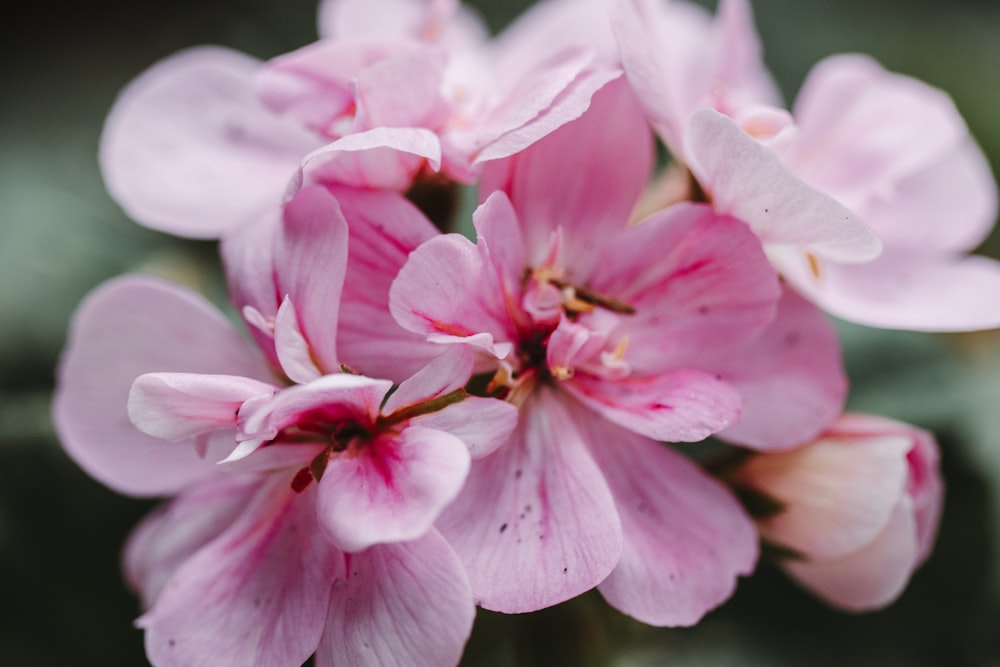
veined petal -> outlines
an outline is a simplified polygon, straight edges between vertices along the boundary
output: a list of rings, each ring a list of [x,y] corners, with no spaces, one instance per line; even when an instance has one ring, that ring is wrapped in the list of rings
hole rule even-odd
[[[465,337],[488,332],[499,342],[515,340],[515,332],[504,294],[482,249],[457,234],[448,234],[431,239],[412,252],[391,287],[389,303],[391,312],[399,324],[408,330],[426,335],[437,333]]]
[[[286,187],[302,157],[321,142],[298,124],[273,115],[255,99],[250,80],[259,62],[238,52],[216,47],[203,47],[184,51],[162,61],[138,77],[120,95],[105,124],[100,151],[101,168],[109,191],[126,212],[144,225],[167,232],[195,238],[215,238],[254,220],[262,211],[279,206]]]
[[[882,244],[868,226],[854,213],[828,195],[818,191],[791,173],[772,152],[745,132],[731,119],[711,109],[699,109],[692,116],[684,133],[688,165],[704,189],[709,192],[716,210],[733,215],[747,223],[764,244],[791,245],[836,261],[854,263],[869,261],[880,254]]]
[[[505,443],[511,435],[518,422],[518,411],[515,405],[497,399],[476,397],[472,396],[435,412],[413,418],[410,424],[446,432],[462,440],[469,449],[472,459],[479,459],[493,452]]]
[[[316,667],[336,667],[342,665],[377,665],[385,667],[437,667],[457,664],[471,629],[475,612],[471,590],[460,562],[448,544],[434,529],[415,541],[374,546],[363,553],[348,555],[346,578],[334,581],[326,627],[316,654]]]
[[[291,475],[276,475],[259,490],[241,515],[224,533],[186,560],[169,580],[151,609],[137,621],[146,631],[146,651],[152,663],[168,667],[198,664],[239,667],[301,664],[314,652],[323,633],[331,594],[330,582],[344,575],[344,557],[315,526],[315,497],[309,488],[299,495],[291,489]]]
[[[320,480],[317,510],[319,521],[334,544],[348,552],[359,552],[373,545],[412,540],[427,533],[443,508],[457,495],[468,473],[470,460],[469,451],[463,442],[451,434],[411,424],[398,435],[381,435],[364,444],[361,452],[353,453],[349,450],[330,460]]]
[[[302,190],[286,205],[282,233],[278,234],[275,258],[275,273],[278,293],[283,296],[287,295],[294,305],[299,326],[309,346],[309,350],[322,373],[336,372],[339,368],[336,342],[340,300],[347,266],[348,250],[348,227],[337,201],[322,187],[311,187]]]
[[[65,449],[80,466],[99,481],[124,494],[153,496],[173,493],[200,478],[216,474],[213,455],[202,459],[191,442],[190,447],[145,435],[130,422],[126,413],[129,391],[137,376],[152,372],[180,372],[237,375],[269,382],[272,378],[266,363],[249,342],[240,336],[225,317],[199,295],[150,277],[128,276],[106,282],[87,297],[76,311],[58,373],[59,381],[53,404],[53,421]]]
[[[430,48],[419,48],[412,51],[388,57],[361,70],[353,80],[357,108],[355,120],[358,129],[365,130],[380,127],[423,127],[436,132],[444,125],[450,112],[450,106],[441,94],[445,66],[447,59],[445,52]]]
[[[274,385],[243,377],[228,375],[212,375],[192,373],[148,373],[137,378],[130,390],[127,407],[129,417],[133,424],[146,434],[172,441],[183,440],[214,431],[234,427],[240,406],[248,399],[258,396],[270,396],[278,390]]]
[[[139,593],[144,610],[151,607],[168,580],[185,561],[227,529],[245,508],[259,486],[261,480],[254,476],[221,475],[206,482],[187,489],[181,494],[158,507],[133,530],[126,544],[123,555],[123,566],[128,584]]]
[[[302,330],[295,307],[290,297],[286,296],[278,310],[273,322],[273,344],[276,356],[282,370],[289,379],[297,383],[306,383],[319,378],[324,374],[317,366],[309,343]]]
[[[868,611],[882,608],[894,601],[903,591],[915,567],[918,552],[916,522],[908,500],[904,498],[895,508],[881,534],[867,547],[836,560],[812,561],[788,560],[782,563],[783,570],[803,586],[833,606],[850,611]]]
[[[616,380],[600,378],[581,373],[561,384],[562,388],[603,417],[634,432],[657,440],[675,442],[697,442],[733,423],[739,414],[741,402],[740,394],[730,385],[713,374],[698,370],[678,369],[661,375],[644,377],[631,376]]]
[[[677,452],[600,420],[588,421],[590,448],[607,479],[621,518],[625,544],[620,562],[598,588],[611,605],[643,622],[660,626],[691,626],[732,594],[738,576],[752,572],[759,552],[755,527],[734,497],[722,486]]]
[[[603,263],[595,270],[588,286],[600,294],[611,295],[634,308],[635,314],[621,316],[618,332],[630,338],[623,359],[646,374],[657,374],[676,368],[690,368],[690,358],[700,356],[706,348],[717,349],[737,345],[758,335],[773,318],[780,293],[777,275],[765,256],[759,242],[740,220],[719,215],[705,205],[679,204],[651,216],[604,246]]]
[[[462,493],[443,513],[437,525],[467,568],[477,604],[487,609],[509,613],[533,611],[567,600],[597,585],[612,571],[622,552],[621,527],[608,486],[587,450],[577,423],[578,415],[571,415],[565,400],[542,388],[536,390],[522,408],[520,426],[509,442],[492,455],[474,463]]]
[[[439,44],[450,50],[474,47],[485,41],[489,35],[487,27],[471,7],[453,0],[320,0],[318,11],[318,26],[321,37],[348,43],[375,38],[401,38]]]

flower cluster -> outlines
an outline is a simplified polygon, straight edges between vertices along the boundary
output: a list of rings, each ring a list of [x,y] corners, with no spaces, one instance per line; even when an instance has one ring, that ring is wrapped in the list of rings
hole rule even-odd
[[[943,498],[935,442],[928,433],[898,422],[843,412],[847,388],[837,335],[822,311],[872,326],[947,331],[1000,327],[1000,263],[965,254],[990,231],[997,193],[985,161],[947,95],[857,55],[831,57],[816,66],[788,111],[763,63],[747,0],[722,0],[715,16],[679,0],[544,0],[495,38],[472,11],[449,0],[326,0],[320,7],[320,41],[265,63],[219,47],[187,50],[152,67],[124,90],[107,120],[100,163],[110,192],[138,223],[181,236],[219,239],[229,293],[247,335],[199,295],[152,277],[124,276],[99,287],[79,306],[60,369],[53,416],[66,450],[88,473],[122,494],[171,498],[135,530],[125,550],[126,576],[141,597],[147,654],[155,665],[298,665],[449,664],[459,661],[477,606],[510,614],[539,610],[597,588],[612,607],[659,627],[693,625],[732,594],[738,578],[752,573],[764,543],[792,578],[836,607],[862,611],[890,604],[931,549]],[[454,233],[457,189],[475,183],[479,200],[468,236]],[[710,438],[728,443],[724,459],[690,458],[669,444]],[[657,164],[657,138],[672,158]]]

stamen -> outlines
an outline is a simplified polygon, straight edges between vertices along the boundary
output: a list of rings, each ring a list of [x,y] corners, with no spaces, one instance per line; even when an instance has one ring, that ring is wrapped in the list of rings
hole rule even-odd
[[[567,380],[573,377],[574,373],[574,369],[564,366],[554,366],[549,368],[549,372],[555,379],[562,380]]]
[[[625,334],[619,341],[612,353],[611,358],[616,362],[622,361],[627,350],[629,342],[629,337]]]
[[[821,265],[819,259],[811,253],[806,252],[806,257],[810,271],[817,280],[822,280],[821,269]]]

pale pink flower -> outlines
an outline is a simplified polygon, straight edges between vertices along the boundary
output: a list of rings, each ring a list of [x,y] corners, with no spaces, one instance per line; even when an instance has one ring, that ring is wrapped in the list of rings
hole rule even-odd
[[[878,609],[891,603],[901,594],[914,571],[930,555],[940,518],[943,490],[936,443],[930,433],[893,420],[858,414],[845,415],[818,439],[791,451],[753,455],[728,475],[736,487],[764,499],[768,510],[756,520],[763,540],[789,555],[779,561],[788,575],[833,606],[853,611]]]
[[[527,54],[516,40],[493,44],[474,15],[452,2],[407,2],[400,0],[325,2],[321,8],[322,31],[332,37],[264,64],[229,49],[205,47],[184,51],[157,64],[124,88],[107,120],[101,144],[101,166],[109,191],[127,213],[146,226],[185,236],[215,238],[275,212],[286,192],[312,182],[405,190],[416,180],[442,168],[446,178],[470,182],[484,161],[509,156],[584,112],[593,93],[621,73],[580,48]]]
[[[681,24],[666,17],[685,5],[641,0],[617,1],[613,21],[624,67],[653,125],[678,160],[687,167],[715,208],[744,220],[763,241],[774,264],[798,290],[826,310],[846,319],[875,326],[924,330],[972,330],[1000,326],[1000,264],[988,258],[964,256],[989,233],[997,212],[996,186],[987,163],[947,94],[912,79],[887,72],[870,58],[852,55],[830,57],[813,68],[790,114],[779,107],[777,96],[768,93],[768,79],[746,0],[723,1],[715,22],[689,41],[679,36]]]
[[[505,447],[474,465],[459,499],[445,511],[439,525],[468,568],[478,603],[489,609],[520,613],[554,604],[596,586],[614,606],[646,622],[661,625],[690,625],[731,593],[737,575],[749,573],[757,556],[748,521],[731,497],[693,464],[653,440],[695,441],[739,422],[742,387],[758,382],[764,396],[788,398],[755,406],[745,414],[745,430],[732,435],[766,448],[795,444],[766,441],[775,421],[815,434],[832,420],[845,390],[835,338],[823,318],[794,294],[780,301],[779,285],[754,235],[740,222],[699,205],[679,205],[629,228],[629,214],[651,170],[651,135],[627,86],[613,83],[596,95],[588,113],[484,175],[484,187],[499,187],[474,214],[478,243],[451,234],[429,240],[412,253],[390,290],[390,307],[401,325],[438,343],[477,349],[487,393],[498,392],[522,408],[518,430]],[[808,352],[784,355],[791,345]],[[800,386],[811,399],[799,403]],[[778,312],[784,323],[770,328]]]
[[[471,376],[473,359],[465,349],[441,355],[387,396],[394,383],[336,371],[342,363],[337,347],[338,298],[347,260],[347,226],[342,217],[323,217],[328,194],[309,188],[290,204],[274,250],[273,291],[284,295],[272,325],[272,365],[220,315],[197,295],[152,279],[129,276],[104,285],[87,298],[75,317],[54,404],[55,423],[68,452],[90,473],[116,490],[136,495],[176,495],[166,507],[139,526],[126,551],[126,571],[147,609],[137,623],[146,630],[147,654],[155,665],[299,665],[315,652],[317,664],[384,664],[389,661],[431,665],[457,663],[473,621],[473,596],[459,560],[433,526],[443,507],[457,495],[473,459],[500,446],[514,426],[516,409],[498,400],[468,396],[462,388]]]
[[[778,144],[793,130],[790,115],[780,108],[780,98],[763,62],[748,0],[724,0],[713,22],[700,11],[680,2],[663,3],[656,0],[619,0],[614,3],[612,22],[626,74],[655,129],[679,162],[689,170],[716,209],[745,221],[768,248],[788,248],[843,262],[866,262],[880,253],[880,242],[860,217],[837,200],[794,175],[757,137]]]

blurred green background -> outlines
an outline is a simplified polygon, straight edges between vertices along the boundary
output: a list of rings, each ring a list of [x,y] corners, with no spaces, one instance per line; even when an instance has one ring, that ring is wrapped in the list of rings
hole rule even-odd
[[[47,418],[54,370],[73,306],[97,283],[120,272],[139,269],[179,276],[220,298],[214,246],[169,238],[130,223],[104,193],[95,158],[102,121],[118,90],[149,64],[185,46],[216,42],[266,59],[314,39],[314,0],[178,0],[168,3],[58,1],[6,6],[2,40],[0,122],[0,288],[0,665],[144,665],[141,633],[131,627],[138,605],[119,579],[119,548],[129,529],[152,504],[119,497],[88,478],[62,454]],[[793,586],[766,562],[741,585],[732,600],[694,629],[652,629],[626,619],[593,594],[537,614],[511,617],[481,612],[464,661],[470,665],[846,665],[1000,665],[1000,333],[933,336],[841,326],[852,383],[851,407],[900,418],[934,430],[942,444],[948,493],[938,549],[898,603],[883,612],[857,616],[832,612]],[[755,9],[767,59],[790,100],[812,63],[833,52],[869,52],[891,69],[919,77],[950,92],[997,170],[1000,165],[1000,3],[993,1],[884,0],[878,5],[860,0],[758,0]],[[492,26],[500,27],[528,2],[478,1]],[[1000,239],[995,235],[982,251],[1000,256]]]

